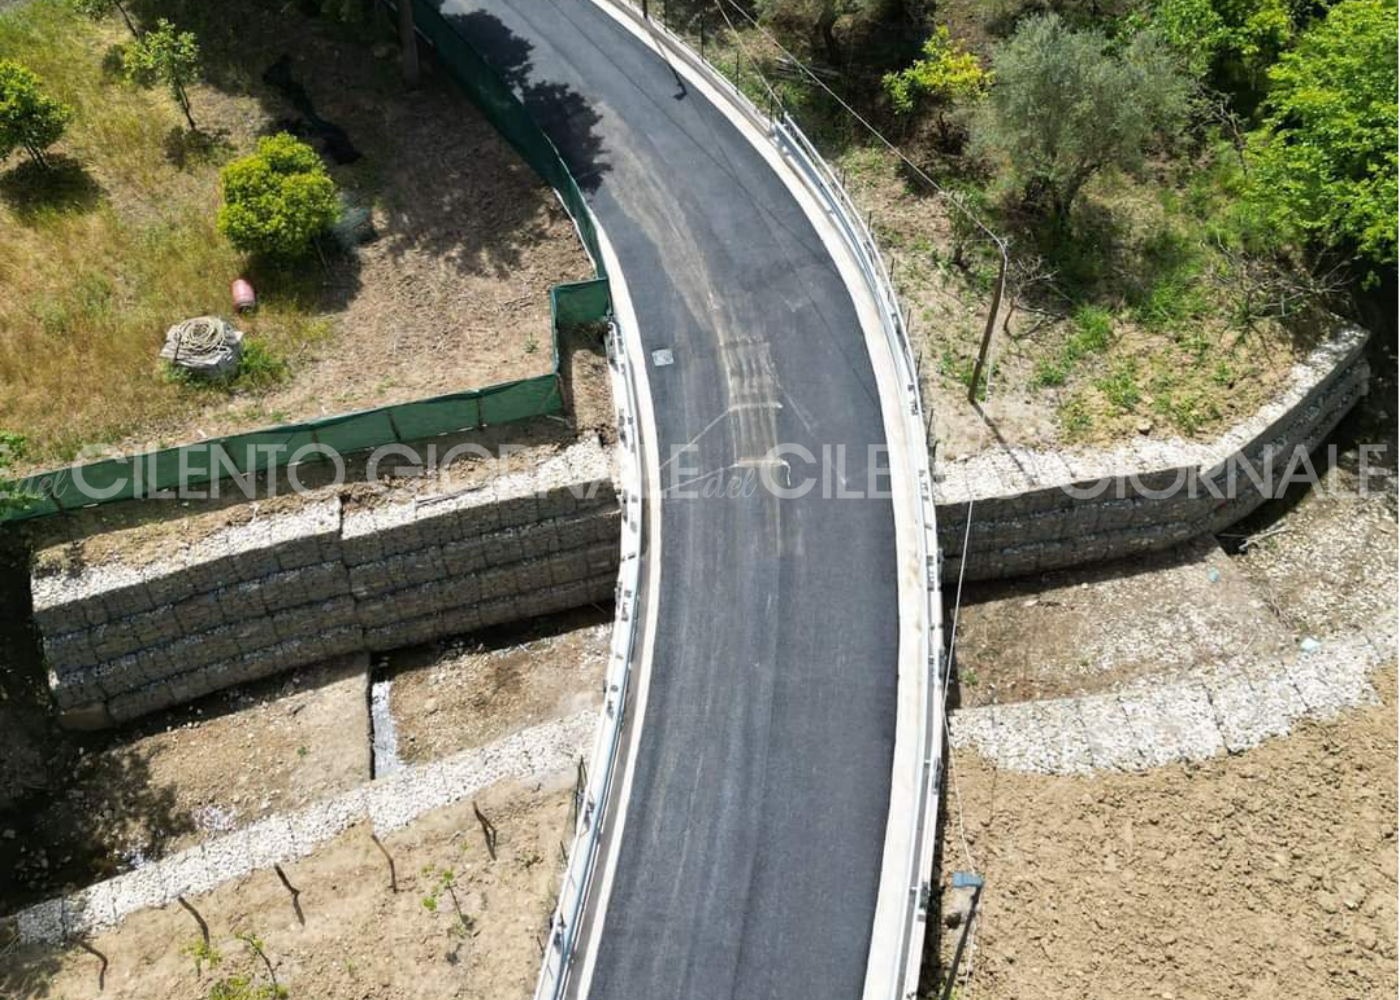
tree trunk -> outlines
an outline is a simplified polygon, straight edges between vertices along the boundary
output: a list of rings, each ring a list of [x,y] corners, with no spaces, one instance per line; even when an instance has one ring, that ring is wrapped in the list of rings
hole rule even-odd
[[[420,81],[420,70],[412,4],[412,0],[398,0],[398,21],[402,55],[402,75],[405,85],[410,88],[416,88]]]
[[[115,5],[126,25],[134,37],[140,38],[140,34],[121,0],[116,0]]]
[[[837,20],[837,13],[834,0],[827,0],[823,5],[816,24],[816,31],[821,48],[824,50],[828,64],[833,67],[837,67],[841,65],[840,47],[834,31]]]
[[[198,127],[195,122],[192,116],[191,107],[189,99],[183,84],[178,81],[174,81],[174,87],[178,101],[192,131],[198,131]]]
[[[25,148],[37,164],[43,169],[47,170],[49,166],[48,162],[39,148],[29,143],[25,143]]]

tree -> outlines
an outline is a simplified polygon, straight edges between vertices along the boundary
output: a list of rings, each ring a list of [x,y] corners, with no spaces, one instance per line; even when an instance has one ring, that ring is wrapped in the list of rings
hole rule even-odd
[[[838,25],[853,32],[885,24],[900,14],[905,14],[904,5],[894,0],[755,0],[755,8],[760,19],[770,26],[789,48],[809,49],[831,67],[843,67],[847,59],[837,32]],[[852,47],[852,57],[863,59],[867,65],[878,58],[877,49],[889,47],[875,44],[905,30],[887,25],[886,31],[866,39],[867,44]],[[726,6],[730,0],[720,0]]]
[[[191,129],[197,129],[191,110],[187,87],[198,78],[200,71],[200,52],[196,37],[192,32],[178,32],[168,20],[160,18],[154,29],[140,36],[123,50],[124,67],[128,78],[144,87],[161,83],[166,84],[181,108]]]
[[[71,6],[80,14],[94,20],[99,20],[107,16],[110,11],[114,9],[119,12],[126,26],[134,37],[139,37],[140,35],[122,0],[70,0]]]
[[[418,87],[420,80],[420,70],[412,0],[398,0],[398,23],[402,55],[401,72],[405,85],[411,89]]]
[[[1106,167],[1132,168],[1139,163],[1147,144],[1154,136],[1173,133],[1186,118],[1191,87],[1162,43],[1152,33],[1140,33],[1118,52],[1112,52],[1105,37],[1095,31],[1072,31],[1053,13],[1025,20],[1011,39],[997,47],[993,56],[994,81],[976,122],[974,139],[982,153],[1004,168],[1030,204],[1047,209],[1061,230],[1067,229],[1072,205],[1089,178]]]
[[[218,227],[238,249],[250,253],[283,258],[298,258],[308,251],[314,238],[333,223],[338,215],[335,185],[314,149],[284,132],[260,140],[257,152],[228,164],[221,173],[224,203],[217,216]]]
[[[1310,5],[1293,0],[1164,0],[1151,19],[1154,27],[1178,54],[1196,77],[1211,79],[1215,86],[1231,92],[1247,89],[1257,91],[1262,83],[1265,69],[1289,43],[1295,31],[1295,9]]]
[[[31,71],[14,61],[0,60],[0,161],[18,148],[24,148],[40,167],[49,167],[43,152],[61,137],[73,116],[73,108],[42,93],[40,79]]]
[[[977,56],[952,40],[948,27],[940,25],[924,44],[921,57],[908,67],[898,72],[886,73],[882,82],[896,112],[902,115],[912,114],[922,102],[931,101],[937,107],[938,129],[946,140],[948,133],[946,113],[949,106],[981,96],[990,82],[991,76],[982,66]]]
[[[1396,263],[1397,143],[1396,0],[1349,0],[1332,7],[1324,19],[1305,31],[1294,49],[1284,54],[1268,73],[1271,88],[1264,104],[1264,126],[1249,137],[1250,199],[1262,208],[1271,224],[1293,237],[1361,254],[1380,264]]]

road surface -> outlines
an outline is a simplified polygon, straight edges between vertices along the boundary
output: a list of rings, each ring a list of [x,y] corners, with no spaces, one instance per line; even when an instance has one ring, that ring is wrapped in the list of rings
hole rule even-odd
[[[589,0],[447,0],[441,11],[519,92],[571,166],[617,254],[647,353],[670,350],[673,363],[649,368],[664,493],[656,634],[645,712],[606,909],[588,996],[634,1000],[778,997],[851,1000],[861,995],[880,875],[896,722],[898,636],[894,514],[890,499],[838,499],[819,484],[802,498],[781,499],[762,487],[748,496],[705,497],[707,475],[744,487],[777,445],[801,445],[816,457],[846,451],[839,475],[847,490],[867,489],[872,446],[884,448],[884,432],[875,378],[852,300],[823,244],[786,187],[734,126],[653,52]],[[787,470],[768,465],[778,484],[797,483],[822,471],[789,453]]]

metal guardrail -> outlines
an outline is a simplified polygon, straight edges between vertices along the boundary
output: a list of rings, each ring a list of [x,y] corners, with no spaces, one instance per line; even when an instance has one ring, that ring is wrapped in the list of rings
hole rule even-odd
[[[621,494],[623,508],[622,549],[610,656],[605,683],[605,702],[578,813],[574,842],[570,850],[534,995],[537,1000],[556,1000],[563,996],[576,946],[578,933],[594,874],[623,730],[624,710],[638,634],[643,553],[645,493],[636,385],[624,340],[614,319],[610,326],[607,344],[622,461]]]

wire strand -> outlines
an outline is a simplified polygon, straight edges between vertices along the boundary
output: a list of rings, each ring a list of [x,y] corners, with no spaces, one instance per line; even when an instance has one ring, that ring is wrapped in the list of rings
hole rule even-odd
[[[900,159],[910,169],[995,244],[1004,262],[1008,260],[1007,241],[996,233],[980,218],[969,210],[957,196],[943,187],[914,162],[897,146],[831,88],[801,60],[785,47],[747,11],[734,0],[715,0],[717,6],[728,5],[736,11],[802,72],[806,77],[838,103],[846,112]],[[733,24],[725,14],[726,22]]]

